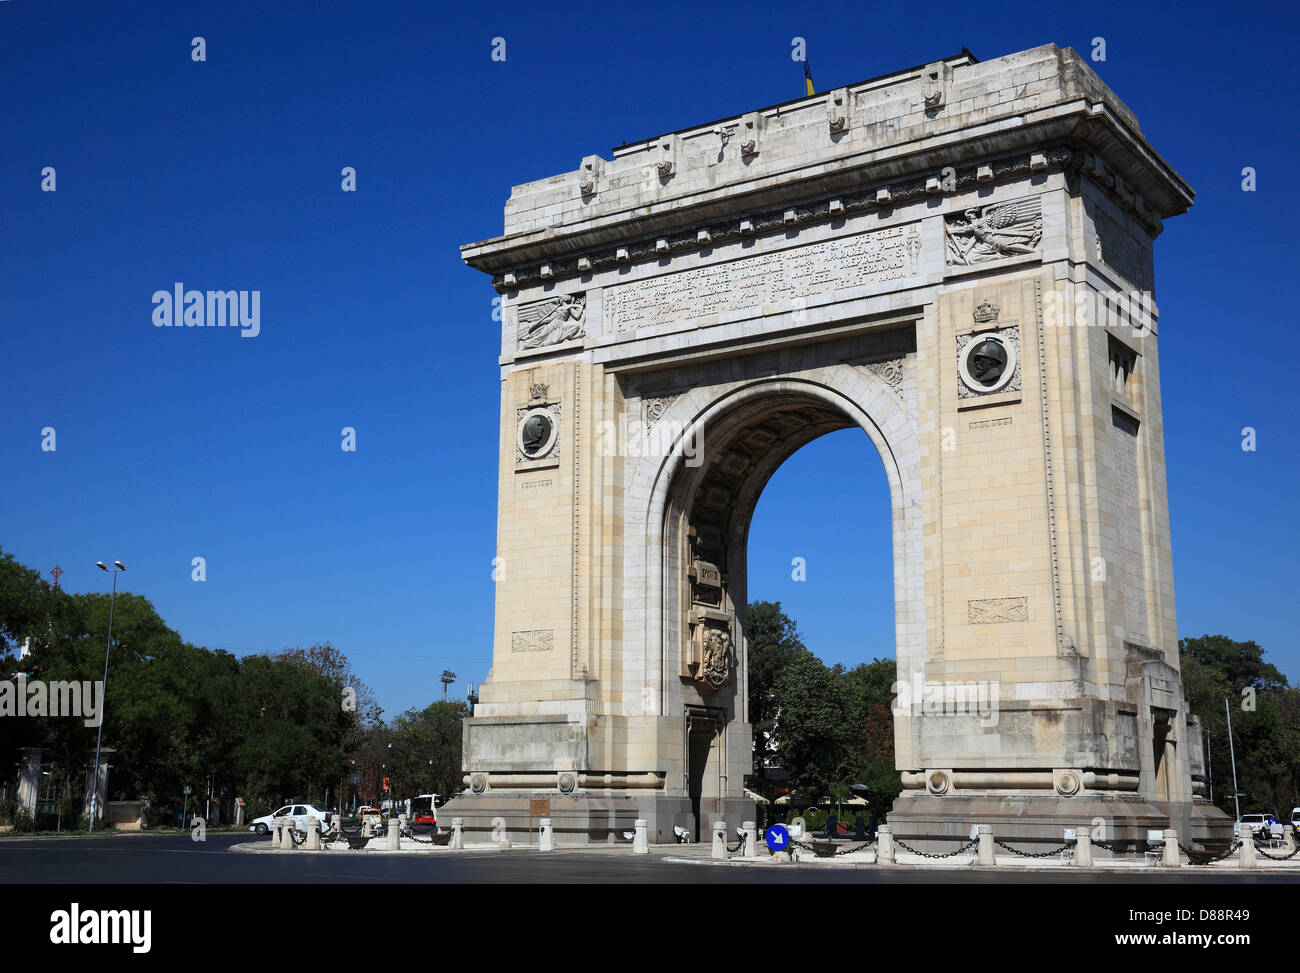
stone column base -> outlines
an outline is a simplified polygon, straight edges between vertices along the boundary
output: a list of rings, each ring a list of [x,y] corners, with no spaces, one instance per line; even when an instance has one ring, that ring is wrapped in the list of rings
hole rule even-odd
[[[624,837],[624,833],[634,833],[637,819],[646,819],[649,844],[664,844],[676,842],[675,825],[689,830],[692,842],[700,840],[689,798],[648,794],[604,795],[579,792],[569,795],[490,790],[482,794],[462,793],[437,810],[441,827],[455,817],[464,818],[465,843],[487,843],[508,837],[515,847],[537,846],[541,814],[529,820],[533,800],[548,800],[555,846],[560,848],[591,845],[628,844],[630,852],[633,839]],[[741,798],[702,801],[703,840],[709,840],[709,828],[713,820],[725,820],[730,828],[755,817],[754,801]],[[737,840],[733,832],[729,837],[729,845]]]
[[[1175,828],[1183,845],[1219,852],[1226,850],[1232,838],[1232,821],[1214,806],[1201,802],[1149,802],[1133,796],[1089,795],[1070,797],[1043,795],[934,795],[903,793],[896,800],[887,818],[895,836],[918,850],[933,854],[953,851],[969,838],[971,825],[990,824],[994,838],[1026,852],[1041,852],[1064,844],[1064,829],[1091,829],[1094,859],[1111,857],[1114,853],[1098,845],[1098,840],[1121,847],[1121,854],[1145,851],[1147,831]]]

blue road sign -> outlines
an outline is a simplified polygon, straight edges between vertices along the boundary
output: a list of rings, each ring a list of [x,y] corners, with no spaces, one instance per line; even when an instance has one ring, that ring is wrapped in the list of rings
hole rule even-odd
[[[766,832],[765,841],[769,849],[774,852],[781,851],[788,847],[790,840],[789,832],[785,826],[780,824],[774,824],[768,828]]]

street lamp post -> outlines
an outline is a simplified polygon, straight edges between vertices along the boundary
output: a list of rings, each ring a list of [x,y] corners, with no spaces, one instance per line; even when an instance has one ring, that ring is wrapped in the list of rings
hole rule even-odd
[[[102,562],[96,562],[100,569],[113,574],[113,587],[111,596],[102,693],[95,762],[92,780],[91,810],[87,833],[92,833],[97,811],[97,802],[99,786],[98,774],[100,762],[104,718],[107,698],[106,693],[107,677],[111,644],[111,630],[115,604],[116,574],[125,571],[125,565],[119,560],[113,562],[115,567],[110,569]]]

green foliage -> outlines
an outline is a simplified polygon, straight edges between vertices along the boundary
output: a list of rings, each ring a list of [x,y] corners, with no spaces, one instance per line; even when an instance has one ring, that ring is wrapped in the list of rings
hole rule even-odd
[[[1288,686],[1286,679],[1274,666],[1264,661],[1264,650],[1253,641],[1238,642],[1221,635],[1180,640],[1180,655],[1185,697],[1192,713],[1199,717],[1209,748],[1216,806],[1233,815],[1231,751],[1229,746],[1227,709],[1231,709],[1231,723],[1242,812],[1271,811],[1289,819],[1290,809],[1300,803],[1300,689]],[[1249,709],[1251,694],[1254,698],[1254,709]]]
[[[853,796],[849,784],[865,784],[870,790],[866,811],[884,815],[901,790],[901,779],[894,767],[892,688],[897,676],[893,660],[877,660],[846,670],[842,666],[826,667],[804,644],[793,620],[782,612],[780,603],[754,602],[748,608],[749,717],[754,729],[755,765],[754,786],[770,800],[774,794],[766,772],[768,762],[789,772],[792,789],[824,799],[845,800]]]
[[[104,702],[103,746],[113,749],[109,799],[144,798],[149,801],[146,822],[171,826],[187,785],[192,786],[191,809],[206,795],[208,780],[226,784],[255,807],[277,806],[289,799],[320,801],[344,777],[350,752],[365,733],[364,719],[377,721],[381,713],[369,689],[351,673],[344,655],[327,643],[266,656],[239,657],[190,645],[170,629],[145,597],[119,590],[112,611],[112,645],[108,646],[109,594],[70,594],[47,584],[34,572],[0,550],[0,658],[12,662],[18,646],[30,638],[33,652],[27,667],[34,679],[92,681],[103,679],[106,647],[110,661]],[[0,766],[13,767],[23,747],[44,746],[43,767],[52,772],[65,800],[65,826],[79,814],[84,762],[95,750],[97,730],[76,717],[8,720],[0,740]],[[344,687],[356,693],[357,709],[350,713],[342,705]]]

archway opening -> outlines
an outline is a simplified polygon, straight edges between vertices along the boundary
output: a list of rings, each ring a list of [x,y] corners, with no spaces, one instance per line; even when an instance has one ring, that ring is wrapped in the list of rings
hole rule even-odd
[[[813,478],[823,486],[839,488],[845,502],[836,508],[804,509],[801,519],[818,521],[824,537],[838,535],[839,551],[825,561],[861,562],[864,551],[871,549],[881,608],[874,647],[882,657],[893,658],[895,587],[892,555],[894,535],[901,519],[881,457],[858,419],[825,395],[786,386],[719,412],[705,425],[698,466],[683,465],[674,477],[665,508],[663,560],[665,595],[663,607],[664,675],[677,689],[687,719],[682,759],[698,835],[749,774],[753,744],[749,725],[747,605],[754,599],[750,567],[751,530],[757,508],[773,477],[792,457],[808,446]],[[840,570],[838,615],[847,619],[857,615],[866,581],[857,570]],[[845,663],[863,659],[862,639],[844,635],[835,647]],[[778,478],[774,508],[792,500],[784,476]],[[808,463],[795,461],[795,477]],[[854,462],[844,463],[844,455],[857,453]],[[714,713],[707,721],[691,714]]]

